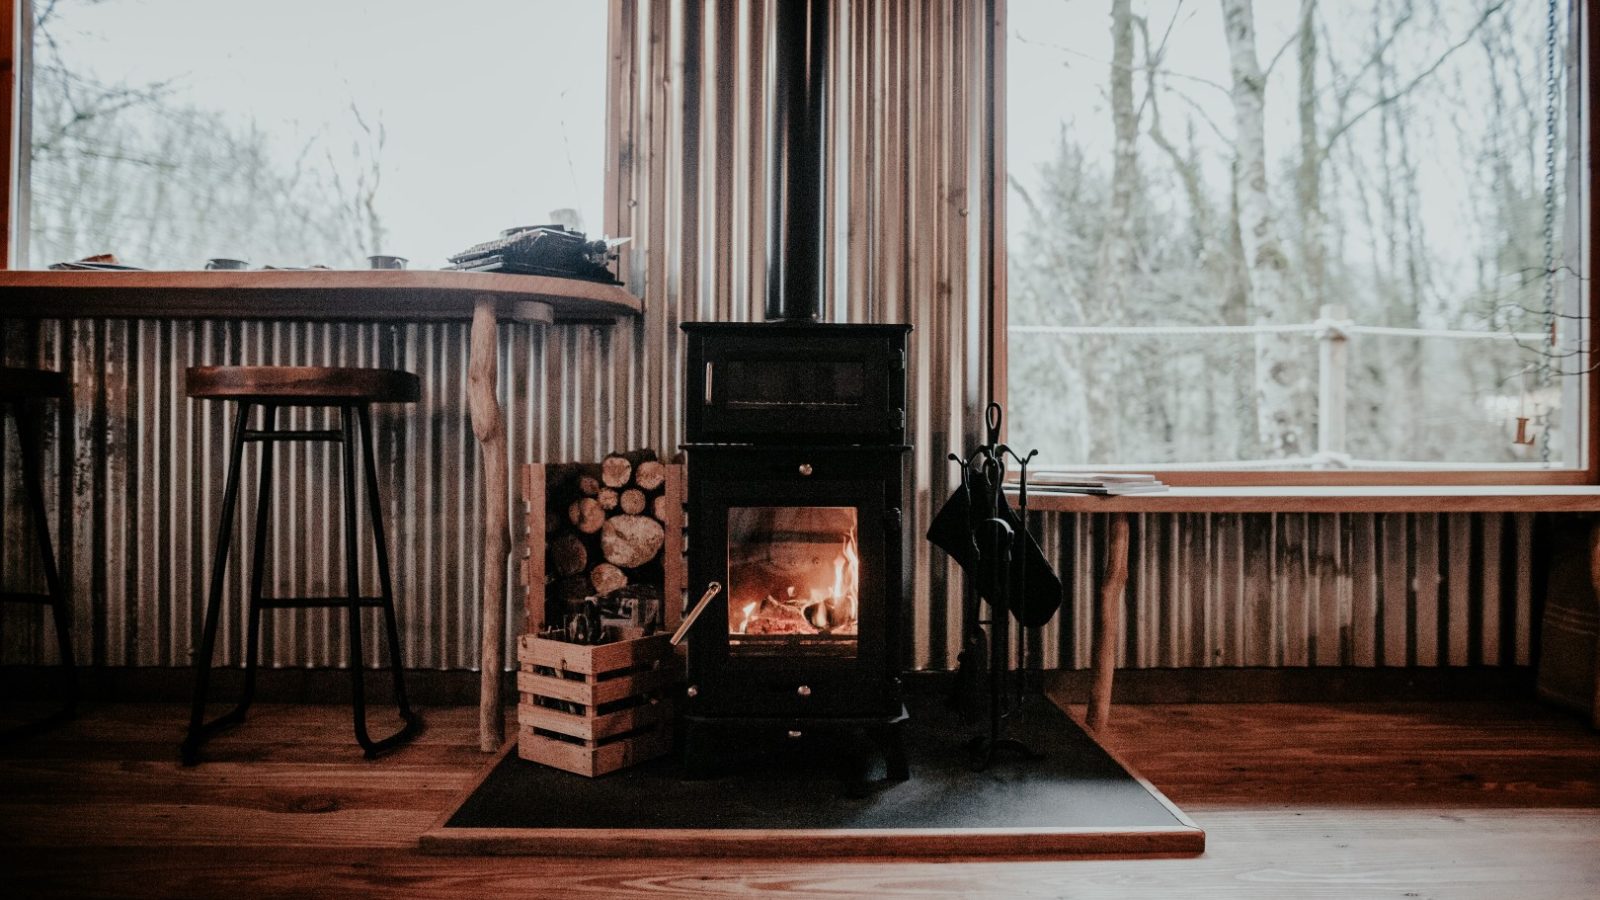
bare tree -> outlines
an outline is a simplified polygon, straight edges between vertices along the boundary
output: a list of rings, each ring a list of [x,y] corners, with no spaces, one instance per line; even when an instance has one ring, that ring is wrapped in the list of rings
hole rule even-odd
[[[30,162],[29,254],[35,265],[111,251],[137,266],[193,269],[209,256],[249,256],[262,263],[356,265],[383,244],[384,228],[376,200],[382,172],[383,124],[350,107],[364,141],[356,141],[346,162],[312,139],[297,153],[281,153],[279,138],[251,121],[179,101],[176,80],[147,84],[105,83],[73,69],[71,52],[54,34],[64,0],[39,5],[34,26],[38,51],[32,71],[33,129]]]
[[[1289,261],[1284,251],[1269,185],[1265,133],[1265,78],[1257,56],[1253,5],[1251,0],[1220,0],[1230,60],[1240,234],[1250,281],[1249,290],[1251,315],[1256,324],[1267,325],[1305,321],[1305,315],[1289,277]],[[1291,336],[1263,333],[1256,337],[1255,382],[1258,430],[1263,451],[1271,457],[1300,457],[1311,450],[1313,401],[1307,343]]]

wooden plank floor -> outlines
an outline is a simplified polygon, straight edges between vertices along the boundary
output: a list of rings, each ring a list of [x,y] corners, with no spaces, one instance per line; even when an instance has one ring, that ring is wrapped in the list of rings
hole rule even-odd
[[[486,759],[475,751],[475,708],[428,709],[429,730],[417,744],[376,763],[363,762],[351,742],[344,707],[262,707],[247,726],[213,742],[208,763],[185,771],[175,761],[184,710],[175,705],[102,705],[52,733],[0,745],[0,881],[6,896],[628,897],[751,896],[818,897],[1295,897],[1600,898],[1600,738],[1575,718],[1527,703],[1253,704],[1119,707],[1108,741],[1208,831],[1208,850],[1202,857],[1058,862],[992,861],[584,860],[426,857],[414,851],[414,840]]]

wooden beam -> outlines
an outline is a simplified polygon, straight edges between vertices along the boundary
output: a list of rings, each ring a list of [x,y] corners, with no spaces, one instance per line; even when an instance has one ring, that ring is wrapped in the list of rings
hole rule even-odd
[[[22,1],[18,0],[0,0],[0,121],[4,126],[4,140],[0,142],[0,269],[10,269],[12,251],[18,169],[17,162],[20,155],[19,136],[20,83],[19,70]]]
[[[1593,667],[1593,692],[1591,698],[1591,726],[1600,730],[1600,633],[1597,633],[1591,662]],[[1600,599],[1600,517],[1590,523],[1590,565],[1591,581],[1595,589],[1597,599]]]
[[[1103,730],[1109,719],[1117,650],[1122,624],[1122,596],[1128,573],[1129,539],[1129,521],[1126,513],[1114,513],[1109,518],[1110,534],[1107,547],[1106,570],[1099,597],[1099,621],[1093,650],[1095,677],[1088,717],[1089,728],[1096,732]]]
[[[468,368],[468,393],[474,432],[482,447],[485,500],[485,528],[483,546],[479,726],[479,749],[486,753],[496,752],[505,740],[500,678],[504,660],[504,638],[506,607],[506,566],[510,548],[507,449],[502,415],[497,396],[497,320],[493,298],[479,299],[472,320]]]

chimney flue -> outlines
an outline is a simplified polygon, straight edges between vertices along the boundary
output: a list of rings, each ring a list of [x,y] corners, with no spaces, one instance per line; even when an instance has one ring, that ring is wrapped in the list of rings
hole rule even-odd
[[[770,167],[771,176],[768,281],[766,317],[769,321],[817,321],[820,315],[822,279],[821,265],[822,195],[825,183],[825,105],[828,23],[828,0],[777,0],[775,66]]]

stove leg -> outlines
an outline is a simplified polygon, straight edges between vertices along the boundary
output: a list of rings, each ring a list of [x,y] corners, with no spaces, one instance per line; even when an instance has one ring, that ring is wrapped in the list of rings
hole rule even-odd
[[[693,722],[685,721],[682,726],[683,744],[683,759],[684,779],[689,780],[704,780],[712,777],[714,768],[712,764],[711,751],[713,743],[707,733],[708,729]]]
[[[903,736],[905,720],[904,719],[884,725],[877,731],[877,740],[885,756],[888,780],[902,782],[909,780],[909,767],[905,753]]]

